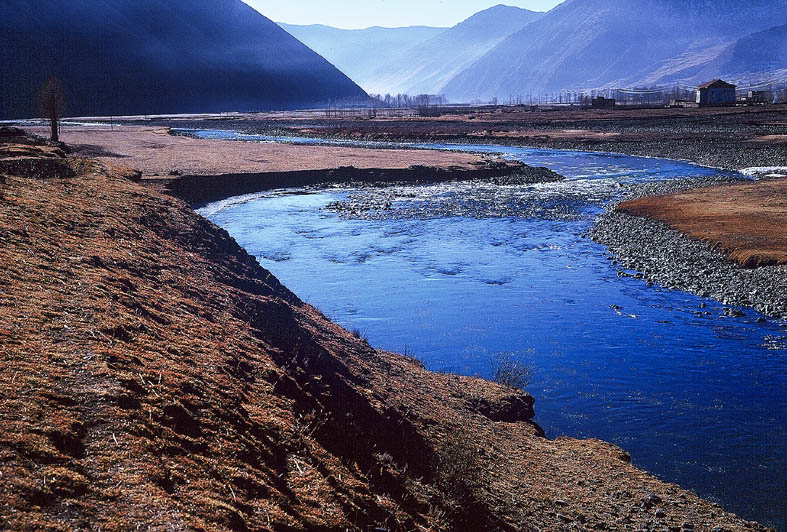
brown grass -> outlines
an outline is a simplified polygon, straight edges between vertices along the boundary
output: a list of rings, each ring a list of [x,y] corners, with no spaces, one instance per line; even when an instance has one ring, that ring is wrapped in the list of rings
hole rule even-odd
[[[787,263],[787,179],[774,179],[758,182],[703,188],[679,194],[644,198],[624,203],[617,207],[622,211],[639,216],[644,216],[659,220],[695,239],[705,241],[718,248],[728,255],[730,259],[745,267],[753,267]]]
[[[146,177],[159,176],[165,178],[173,171],[185,175],[211,175],[329,169],[352,165],[357,168],[404,169],[417,165],[430,167],[471,169],[485,161],[482,157],[467,153],[418,150],[402,150],[355,148],[335,146],[316,146],[195,139],[183,136],[171,136],[165,128],[130,126],[117,127],[114,131],[107,128],[88,128],[64,125],[62,139],[87,154],[93,154],[103,161],[118,163],[141,170]],[[44,128],[31,128],[39,134]]]

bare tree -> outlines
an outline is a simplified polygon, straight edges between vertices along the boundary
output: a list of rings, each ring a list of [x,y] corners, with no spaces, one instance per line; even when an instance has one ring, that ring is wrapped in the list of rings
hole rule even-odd
[[[50,121],[51,131],[51,140],[55,142],[59,142],[59,136],[58,127],[60,118],[65,110],[65,96],[62,84],[58,78],[54,76],[50,76],[43,84],[38,94],[38,107],[43,116]]]

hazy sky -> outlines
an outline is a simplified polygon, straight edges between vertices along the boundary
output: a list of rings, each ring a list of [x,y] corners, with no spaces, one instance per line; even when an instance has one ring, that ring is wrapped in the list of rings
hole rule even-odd
[[[501,3],[538,11],[547,11],[563,0],[390,0],[243,0],[267,17],[275,21],[296,24],[321,24],[344,28],[365,28],[371,26],[384,26],[391,27],[415,25],[442,26],[452,26],[479,11]]]

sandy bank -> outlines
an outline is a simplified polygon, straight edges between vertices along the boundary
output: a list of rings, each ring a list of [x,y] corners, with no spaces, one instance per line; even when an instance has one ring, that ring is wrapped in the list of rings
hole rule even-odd
[[[470,170],[485,165],[489,159],[466,153],[419,150],[398,150],[358,148],[334,146],[310,146],[273,143],[255,143],[219,140],[209,140],[170,135],[167,128],[128,126],[115,127],[114,131],[106,127],[63,126],[62,140],[75,148],[77,154],[122,164],[142,171],[145,178],[170,176],[173,171],[183,175],[211,175],[322,170],[351,166],[366,169],[405,169],[411,166],[422,166],[446,169],[452,168]],[[35,134],[46,134],[45,128],[26,128]]]
[[[168,129],[131,126],[120,126],[114,129],[103,126],[65,126],[62,138],[73,146],[75,154],[111,163],[118,163],[140,170],[145,184],[180,197],[193,205],[270,189],[332,184],[417,183],[459,180],[505,178],[510,182],[535,182],[560,180],[561,176],[544,168],[533,168],[518,162],[467,153],[425,150],[355,148],[339,146],[314,146],[201,139],[178,135],[170,135]],[[44,134],[43,128],[29,128],[33,132]]]

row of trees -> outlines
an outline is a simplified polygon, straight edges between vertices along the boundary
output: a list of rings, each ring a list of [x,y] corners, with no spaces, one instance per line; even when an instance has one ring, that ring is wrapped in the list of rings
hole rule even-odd
[[[506,98],[493,98],[489,100],[476,100],[468,103],[475,105],[542,105],[569,105],[590,106],[593,99],[600,97],[615,99],[618,103],[626,105],[667,105],[672,101],[687,100],[694,101],[697,88],[690,84],[676,84],[672,86],[638,86],[630,88],[618,88],[590,89],[585,91],[573,90],[564,90],[548,93],[509,94]],[[374,108],[426,110],[428,108],[439,107],[448,105],[448,100],[444,95],[422,94],[411,96],[407,94],[371,94],[369,105]],[[787,82],[771,82],[766,86],[739,86],[739,93],[744,96],[751,89],[766,92],[773,95],[772,102],[777,103],[787,102]]]
[[[328,118],[350,117],[369,118],[374,118],[380,115],[393,116],[411,116],[415,114],[422,116],[431,116],[434,112],[439,114],[441,106],[447,105],[448,101],[444,95],[423,94],[412,96],[405,94],[390,95],[371,94],[368,98],[361,99],[355,98],[336,101],[331,102],[325,112]]]
[[[446,105],[448,101],[444,95],[426,94],[420,94],[415,96],[411,96],[407,94],[399,94],[395,95],[387,94],[383,95],[377,94],[371,94],[370,97],[374,103],[376,102],[383,106],[391,108],[415,108],[425,106],[437,106]]]

